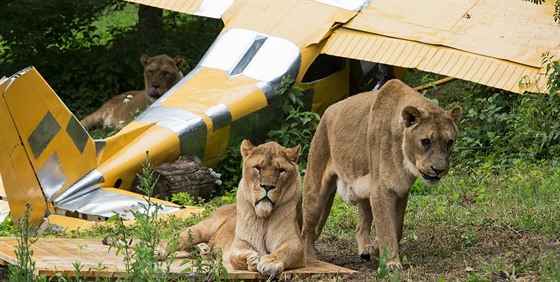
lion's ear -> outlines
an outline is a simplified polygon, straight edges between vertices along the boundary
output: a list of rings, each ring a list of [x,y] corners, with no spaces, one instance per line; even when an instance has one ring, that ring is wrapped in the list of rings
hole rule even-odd
[[[177,56],[173,59],[175,63],[175,64],[179,70],[180,69],[181,69],[182,64],[183,66],[184,58],[181,56]]]
[[[246,139],[242,141],[240,149],[242,157],[245,158],[251,153],[254,148],[254,145],[247,139]]]
[[[422,114],[421,110],[413,106],[407,106],[403,109],[402,113],[402,117],[405,123],[406,127],[416,124],[422,115]]]
[[[148,65],[148,63],[151,58],[151,57],[146,54],[142,55],[140,60],[142,65],[144,66]]]
[[[295,147],[289,148],[286,149],[286,153],[288,158],[291,162],[297,163],[298,160],[301,152],[301,145],[297,144]]]
[[[462,117],[462,108],[458,106],[455,106],[455,107],[448,111],[448,113],[453,119],[455,123],[456,124],[458,125]]]

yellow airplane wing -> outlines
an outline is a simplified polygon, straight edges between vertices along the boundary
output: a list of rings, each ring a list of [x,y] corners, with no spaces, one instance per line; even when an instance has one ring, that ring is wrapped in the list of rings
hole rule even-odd
[[[556,58],[560,58],[560,26],[553,21],[554,0],[538,5],[522,0],[508,1],[472,0],[443,2],[437,1],[409,1],[387,0],[385,1],[374,1],[340,29],[335,31],[321,52],[332,55],[377,62],[408,68],[415,68],[482,84],[521,94],[526,91],[535,92],[544,92],[546,79],[542,76],[545,72],[542,65],[542,54],[548,52]]]

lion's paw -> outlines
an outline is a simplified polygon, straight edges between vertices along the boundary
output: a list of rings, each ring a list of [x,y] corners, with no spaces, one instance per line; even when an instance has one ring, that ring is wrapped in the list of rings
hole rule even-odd
[[[275,276],[281,273],[284,269],[283,263],[278,261],[273,261],[261,260],[258,265],[258,272],[266,276]]]
[[[376,246],[370,245],[366,245],[363,250],[362,249],[359,253],[361,259],[370,261],[372,257],[374,257],[378,256],[378,249]]]
[[[401,260],[395,259],[391,260],[389,260],[386,264],[387,270],[391,272],[398,270],[401,270],[403,267],[400,261]]]
[[[253,271],[258,271],[258,265],[261,261],[261,256],[259,253],[252,251],[247,255],[247,262],[248,270]]]
[[[200,243],[196,245],[197,250],[198,249],[200,257],[203,258],[207,259],[210,258],[211,253],[210,252],[210,247],[208,244],[204,243]]]
[[[160,248],[156,248],[155,251],[155,253],[157,260],[161,261],[166,260],[169,254],[165,249]]]

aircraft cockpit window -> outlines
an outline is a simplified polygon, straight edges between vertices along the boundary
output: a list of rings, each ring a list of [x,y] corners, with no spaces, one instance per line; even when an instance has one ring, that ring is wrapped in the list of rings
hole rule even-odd
[[[315,60],[308,69],[305,74],[302,80],[302,83],[308,83],[322,79],[327,77],[344,69],[346,60],[347,59],[343,58],[324,54],[320,54]]]

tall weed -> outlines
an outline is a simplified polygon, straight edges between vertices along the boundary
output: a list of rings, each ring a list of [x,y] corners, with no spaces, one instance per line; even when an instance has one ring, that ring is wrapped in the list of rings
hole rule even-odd
[[[32,258],[33,254],[33,250],[31,250],[31,245],[35,243],[37,240],[36,236],[39,228],[28,220],[31,210],[30,205],[27,203],[23,217],[17,220],[15,225],[15,229],[18,245],[15,252],[17,261],[16,264],[11,264],[8,266],[10,271],[9,281],[18,282],[30,282],[34,281],[36,269],[35,267],[35,263]]]
[[[177,275],[170,273],[170,267],[175,259],[175,251],[177,247],[178,239],[177,227],[174,220],[169,220],[166,225],[163,219],[158,218],[162,209],[161,205],[153,201],[151,197],[158,179],[153,176],[154,171],[147,152],[145,162],[139,175],[139,184],[138,189],[145,194],[145,202],[139,203],[139,207],[133,207],[131,211],[137,223],[132,226],[126,226],[122,220],[116,220],[116,236],[112,241],[112,247],[117,247],[117,253],[122,252],[125,258],[125,267],[128,274],[124,281],[168,281]],[[160,261],[158,257],[164,249],[171,250],[165,261]],[[137,243],[133,245],[133,238],[139,239]],[[164,238],[169,238],[168,242],[164,243]]]

